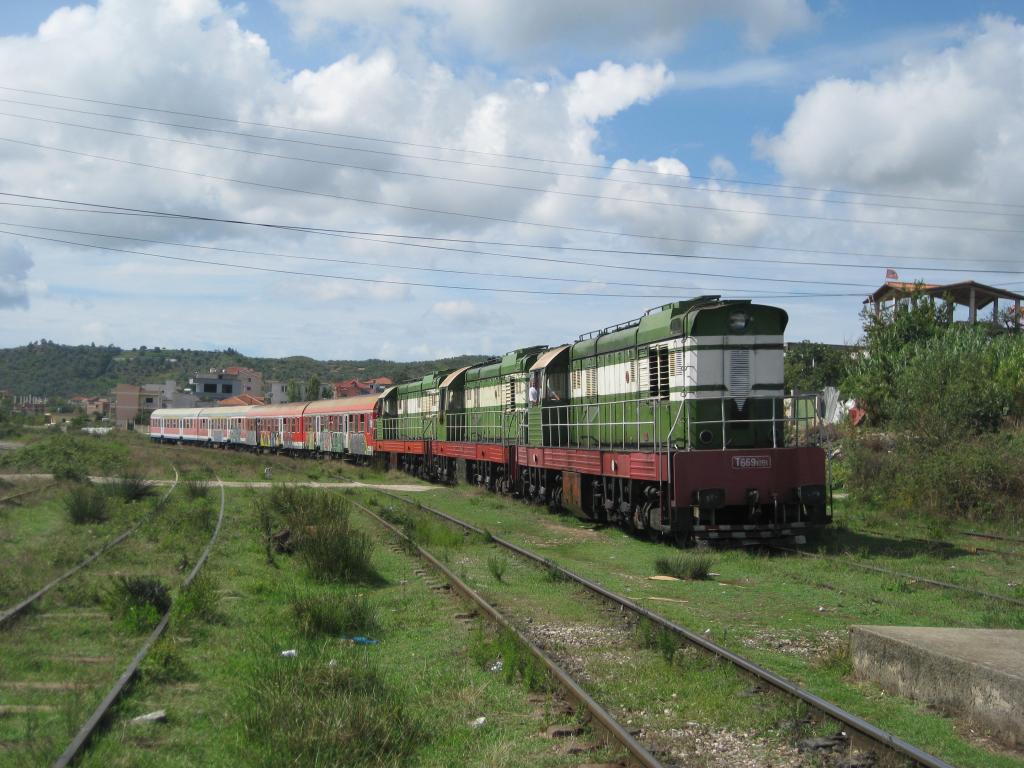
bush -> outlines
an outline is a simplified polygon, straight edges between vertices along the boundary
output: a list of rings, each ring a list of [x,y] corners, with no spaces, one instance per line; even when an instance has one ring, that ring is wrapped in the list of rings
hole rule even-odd
[[[355,767],[404,764],[426,735],[424,727],[409,711],[405,703],[406,696],[389,683],[373,658],[357,649],[343,649],[332,652],[336,658],[330,659],[312,649],[300,648],[298,658],[284,659],[274,652],[267,652],[253,661],[239,706],[245,733],[246,764],[273,767],[284,765],[341,765]]]
[[[187,497],[192,500],[205,498],[209,495],[210,489],[205,479],[193,477],[188,477],[182,483],[183,489]]]
[[[154,493],[154,486],[140,475],[133,473],[128,473],[113,481],[109,486],[110,492],[127,502],[132,502],[146,498]]]
[[[142,632],[153,628],[171,607],[171,598],[169,590],[160,580],[154,577],[117,577],[112,586],[103,597],[113,618],[120,619],[128,630],[134,632]]]
[[[322,634],[332,636],[376,633],[379,629],[378,611],[375,604],[362,594],[345,594],[340,596],[307,592],[295,594],[292,598],[292,610],[299,628],[303,634],[313,636]]]
[[[379,578],[372,565],[373,542],[367,534],[350,526],[348,501],[339,494],[290,486],[278,486],[262,501],[256,504],[265,538],[268,527],[272,530],[274,517],[279,516],[290,530],[289,542],[307,567],[312,577],[320,581],[371,582]]]
[[[662,575],[666,575],[685,580],[702,580],[708,578],[715,558],[709,553],[701,552],[685,552],[668,557],[657,558],[655,565],[657,572]]]
[[[84,479],[90,472],[105,474],[117,472],[128,460],[128,449],[108,437],[71,435],[62,433],[47,436],[37,442],[14,451],[0,455],[0,466],[29,471],[43,471],[51,473],[59,479],[76,480]]]
[[[71,522],[78,525],[104,522],[108,516],[108,498],[104,493],[91,484],[85,484],[71,489],[64,499],[64,506],[68,513]]]
[[[106,513],[108,513],[108,502],[101,490],[91,483],[72,488],[65,498],[65,507],[72,522],[78,525],[101,522],[106,519]]]
[[[218,607],[218,599],[215,581],[202,569],[189,585],[181,591],[174,605],[176,619],[184,621],[196,620],[209,623],[216,621],[220,618]]]

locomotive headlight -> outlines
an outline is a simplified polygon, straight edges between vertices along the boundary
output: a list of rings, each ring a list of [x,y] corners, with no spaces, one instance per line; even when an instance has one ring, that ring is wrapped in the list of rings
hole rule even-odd
[[[729,329],[734,333],[741,333],[745,331],[751,318],[750,315],[740,312],[729,315]]]

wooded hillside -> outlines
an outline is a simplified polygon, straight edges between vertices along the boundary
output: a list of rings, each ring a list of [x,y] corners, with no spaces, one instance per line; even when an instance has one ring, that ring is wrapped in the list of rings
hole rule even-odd
[[[487,356],[467,355],[431,361],[397,362],[377,359],[320,361],[307,357],[268,358],[250,357],[231,349],[211,351],[143,347],[127,350],[112,346],[70,346],[42,340],[25,346],[0,350],[0,387],[19,395],[64,396],[108,394],[118,383],[142,384],[174,379],[182,387],[194,373],[235,365],[249,367],[263,374],[265,380],[306,381],[315,374],[324,384],[349,378],[366,378],[386,376],[396,381],[419,377],[433,371],[455,368],[484,360]]]

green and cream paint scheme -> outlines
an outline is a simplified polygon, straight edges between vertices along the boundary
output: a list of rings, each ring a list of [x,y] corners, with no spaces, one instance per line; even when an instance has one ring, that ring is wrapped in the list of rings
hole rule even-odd
[[[572,345],[520,349],[484,364],[403,384],[386,393],[377,435],[382,439],[462,441],[596,449],[658,450],[670,447],[677,450],[781,445],[782,435],[774,419],[782,417],[783,377],[783,334],[788,317],[783,310],[746,301],[721,301],[716,297],[701,297],[660,306],[636,321],[584,335]],[[539,403],[534,408],[528,403],[531,384],[537,389]]]

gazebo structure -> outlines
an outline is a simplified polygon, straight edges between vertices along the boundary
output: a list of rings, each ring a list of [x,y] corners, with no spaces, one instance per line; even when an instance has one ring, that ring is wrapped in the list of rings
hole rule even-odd
[[[914,294],[925,294],[941,300],[946,300],[968,309],[968,322],[974,324],[978,322],[978,311],[992,305],[992,323],[996,325],[1000,324],[999,303],[1001,299],[1008,303],[1013,301],[1013,329],[1019,331],[1021,327],[1021,305],[1024,295],[1003,289],[971,281],[942,285],[908,282],[887,279],[885,283],[865,299],[864,304],[873,304],[876,316],[880,316],[887,305],[895,306],[901,299],[907,299]]]

